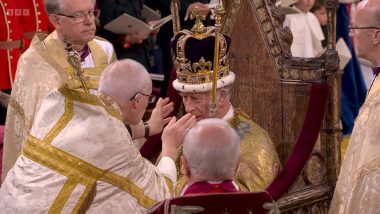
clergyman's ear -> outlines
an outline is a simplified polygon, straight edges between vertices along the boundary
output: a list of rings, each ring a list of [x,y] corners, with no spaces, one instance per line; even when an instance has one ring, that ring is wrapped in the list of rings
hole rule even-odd
[[[55,14],[50,14],[49,18],[51,23],[53,24],[56,29],[61,29],[60,21],[59,17]]]
[[[222,89],[218,92],[219,94],[218,99],[218,103],[219,105],[223,105],[223,106],[227,104],[229,104],[228,95],[226,90]]]
[[[140,96],[136,96],[135,98],[131,100],[132,104],[132,108],[134,109],[138,109],[142,107],[141,106],[140,107],[139,102],[141,102],[140,98],[142,97]]]
[[[379,45],[380,43],[380,30],[376,30],[376,31],[372,36],[372,44],[375,45]]]
[[[191,173],[189,167],[185,156],[183,155],[182,154],[181,159],[183,166],[183,168],[184,172],[183,172],[186,177],[189,178],[191,177]]]

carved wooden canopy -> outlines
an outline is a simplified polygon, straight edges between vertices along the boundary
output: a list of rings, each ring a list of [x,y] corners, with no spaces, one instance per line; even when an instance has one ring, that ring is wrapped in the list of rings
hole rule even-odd
[[[293,186],[291,191],[300,194],[304,189],[312,187],[324,189],[324,191],[319,192],[321,198],[327,197],[327,192],[332,191],[329,187],[333,186],[338,174],[340,157],[339,150],[340,135],[339,116],[339,77],[337,73],[339,65],[339,61],[335,46],[335,11],[339,1],[333,0],[328,0],[326,5],[328,16],[328,47],[324,54],[316,58],[299,58],[291,56],[290,47],[292,40],[291,30],[282,26],[286,15],[282,8],[275,6],[274,0],[231,0],[224,1],[226,12],[222,32],[230,36],[232,40],[229,56],[229,63],[236,76],[232,96],[233,105],[240,108],[249,115],[256,122],[269,132],[275,145],[283,164],[291,153],[298,138],[305,119],[306,111],[310,96],[310,84],[315,83],[329,83],[329,94],[328,105],[322,129],[320,133],[320,139],[317,143],[301,176]],[[283,207],[291,207],[295,202],[283,203]],[[308,191],[301,193],[308,195]]]

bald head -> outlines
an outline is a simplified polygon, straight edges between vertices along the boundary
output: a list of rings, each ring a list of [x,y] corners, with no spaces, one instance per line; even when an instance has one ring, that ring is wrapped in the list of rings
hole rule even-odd
[[[380,27],[380,1],[376,0],[363,0],[365,1],[361,1],[357,6],[356,10],[356,14],[354,15],[355,19],[359,19],[364,21],[367,22],[368,26],[371,26]]]
[[[130,100],[135,94],[140,92],[149,94],[152,89],[152,85],[150,77],[144,66],[137,62],[133,60],[129,59],[125,59],[117,61],[111,64],[103,71],[101,76],[99,80],[99,92],[100,92],[112,98],[121,106]]]
[[[379,27],[380,27],[380,1],[376,0],[372,0],[368,1],[368,0],[364,2],[363,3],[363,7],[364,5],[367,10],[368,8],[369,14],[366,14],[370,16],[372,21],[371,22],[372,26]]]
[[[197,123],[188,133],[185,138],[183,146],[183,155],[186,160],[187,167],[190,172],[190,178],[193,182],[209,180],[215,181],[230,180],[234,178],[239,161],[240,151],[240,139],[235,130],[226,122],[220,119],[211,118],[213,119],[204,119]]]
[[[353,16],[352,24],[354,28],[350,30],[350,35],[353,39],[353,44],[354,42],[356,52],[358,57],[365,59],[371,62],[375,66],[380,65],[380,4],[380,0],[366,0],[359,3]]]

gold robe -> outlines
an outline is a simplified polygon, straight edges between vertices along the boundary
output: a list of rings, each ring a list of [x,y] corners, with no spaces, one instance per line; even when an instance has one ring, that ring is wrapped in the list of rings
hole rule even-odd
[[[34,120],[35,113],[39,108],[44,97],[52,89],[59,88],[62,84],[66,84],[69,88],[80,89],[80,81],[74,76],[74,71],[67,61],[67,54],[64,48],[63,42],[59,40],[56,31],[49,35],[43,34],[37,34],[33,39],[30,48],[21,56],[17,66],[16,79],[13,88],[7,114],[4,141],[4,149],[2,175],[2,181],[7,173],[14,164],[20,154],[22,146],[22,142],[29,132]],[[109,42],[97,37],[88,43],[91,53],[82,64],[86,83],[90,89],[97,89],[97,82],[101,72],[111,61],[115,61],[116,59],[112,45]]]
[[[239,187],[243,191],[256,192],[265,190],[277,175],[281,167],[281,166],[276,149],[266,131],[254,122],[245,114],[238,109],[231,109],[232,118],[226,118],[241,138],[240,149],[241,151],[239,167],[234,181]],[[176,164],[177,165],[178,179],[176,189],[176,195],[180,196],[186,184],[186,177],[182,172],[183,165],[179,159]]]
[[[87,94],[64,88],[47,93],[35,118],[34,123],[23,147],[22,154],[17,160],[14,166],[9,172],[0,190],[0,209],[2,213],[85,213],[143,213],[157,202],[171,197],[173,185],[176,181],[176,169],[174,161],[167,157],[160,163],[157,168],[141,156],[138,149],[134,144],[122,121],[121,112],[116,102],[104,96],[101,100],[96,95]]]
[[[334,214],[349,214],[353,213],[358,214],[362,213],[367,214],[376,214],[380,213],[380,208],[379,204],[380,200],[380,78],[378,77],[371,89],[356,119],[354,127],[341,168],[329,213]]]

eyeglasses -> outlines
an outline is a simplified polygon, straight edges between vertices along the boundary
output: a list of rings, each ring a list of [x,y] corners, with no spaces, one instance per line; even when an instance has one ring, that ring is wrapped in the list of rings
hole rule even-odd
[[[350,32],[351,31],[359,29],[375,29],[380,30],[380,28],[378,27],[369,26],[367,27],[360,27],[352,25],[350,25],[349,28]]]
[[[100,14],[100,10],[96,9],[97,10],[91,10],[87,12],[79,12],[72,15],[58,14],[55,15],[63,16],[69,18],[70,18],[75,22],[73,23],[78,24],[84,22],[87,16],[88,16],[93,19],[98,18]]]
[[[156,96],[154,95],[150,95],[139,92],[137,93],[131,98],[130,99],[130,100],[137,99],[135,98],[139,95],[147,96],[148,98],[148,103],[150,104],[155,102],[156,98]]]

